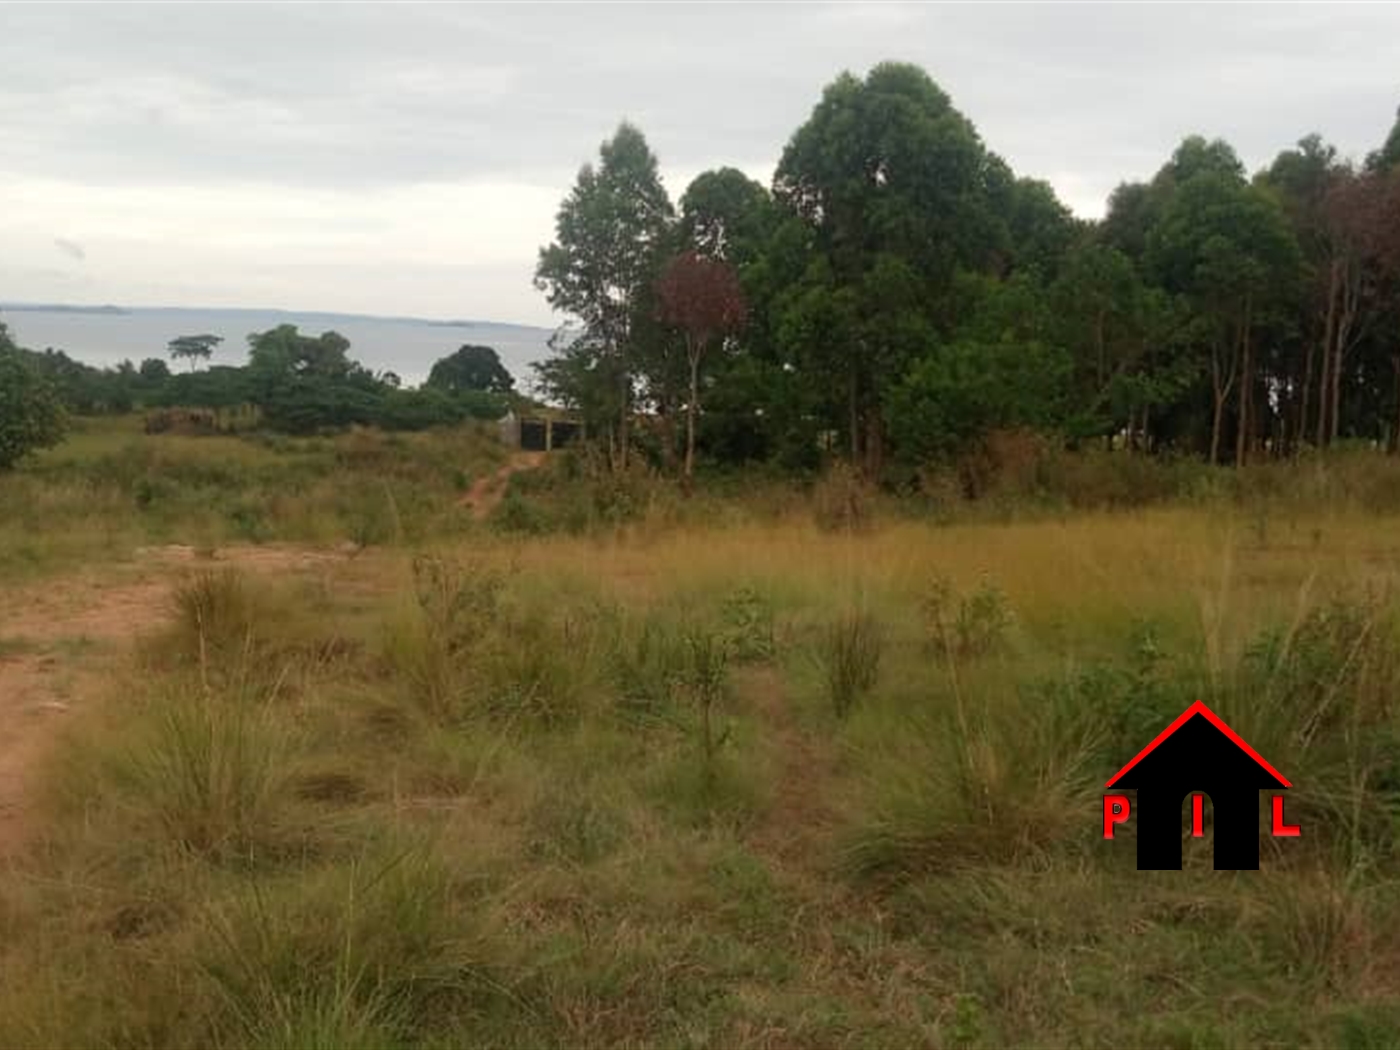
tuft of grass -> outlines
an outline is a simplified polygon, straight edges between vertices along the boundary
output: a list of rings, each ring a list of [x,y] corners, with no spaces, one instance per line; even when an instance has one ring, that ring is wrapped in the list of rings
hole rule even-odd
[[[967,710],[960,700],[952,711],[890,716],[875,724],[864,788],[851,805],[840,865],[854,875],[899,881],[930,872],[981,866],[1032,863],[1090,840],[1083,814],[1093,812],[1100,793],[1096,728],[1054,710],[1024,705],[1018,698]]]
[[[164,837],[184,849],[216,859],[249,861],[276,843],[289,741],[286,731],[269,715],[266,699],[221,696],[201,690],[174,690],[158,697],[141,715],[142,726],[129,750],[114,758],[112,774],[124,805],[156,823]]]
[[[853,611],[830,623],[818,651],[818,660],[822,670],[828,696],[837,717],[845,719],[857,704],[875,685],[878,679],[884,647],[884,630],[878,620],[869,613]]]
[[[249,643],[258,624],[258,604],[246,576],[238,570],[199,570],[175,588],[173,599],[176,613],[176,630],[186,639],[190,640],[193,651],[202,654],[210,650],[238,650]]]
[[[508,995],[500,977],[502,950],[492,930],[489,904],[477,894],[465,893],[440,860],[426,846],[377,847],[349,863],[285,885],[259,885],[208,911],[197,939],[196,968],[213,986],[218,1007],[212,1024],[215,1041],[267,1047],[297,1045],[393,1046],[468,1024],[485,1005]]]

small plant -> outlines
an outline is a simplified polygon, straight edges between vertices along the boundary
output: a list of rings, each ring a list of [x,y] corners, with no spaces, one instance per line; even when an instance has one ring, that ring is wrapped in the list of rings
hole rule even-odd
[[[818,656],[836,717],[845,718],[863,696],[871,690],[877,681],[884,644],[884,632],[877,620],[866,612],[851,612],[829,625]]]
[[[387,625],[384,637],[384,654],[389,665],[410,684],[418,700],[434,718],[449,720],[460,716],[460,702],[487,642],[497,628],[504,577],[498,570],[483,563],[467,563],[421,555],[413,561],[413,604]]]
[[[726,627],[725,636],[729,652],[737,661],[760,661],[772,659],[776,651],[773,610],[766,598],[752,587],[742,587],[726,598],[722,608],[722,617]]]
[[[685,683],[700,715],[700,737],[702,762],[707,778],[712,778],[715,760],[719,751],[729,739],[729,728],[717,733],[715,723],[716,709],[723,698],[726,684],[729,653],[725,641],[713,633],[700,629],[693,629],[686,634],[687,663]]]
[[[1013,620],[1011,610],[1003,592],[992,581],[984,581],[970,596],[959,595],[947,577],[937,576],[930,582],[920,603],[928,643],[947,656],[968,657],[984,656],[1001,648]]]
[[[201,570],[176,588],[174,595],[179,631],[194,643],[193,649],[202,656],[212,649],[234,649],[246,645],[254,632],[258,617],[258,611],[254,596],[246,578],[236,570]]]
[[[966,993],[960,993],[955,997],[952,1038],[953,1044],[959,1047],[971,1047],[981,1040],[983,1032],[983,1012],[980,1002],[976,996]]]
[[[618,712],[629,721],[645,724],[675,720],[674,701],[686,675],[684,640],[672,624],[649,616],[634,631],[622,620],[615,624],[611,650],[608,655],[609,673],[618,691]]]

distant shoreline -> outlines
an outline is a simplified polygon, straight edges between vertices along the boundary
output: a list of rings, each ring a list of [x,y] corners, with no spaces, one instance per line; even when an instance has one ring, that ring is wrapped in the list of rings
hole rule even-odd
[[[278,316],[318,322],[340,320],[371,321],[421,325],[442,328],[475,328],[479,327],[510,328],[534,331],[553,331],[551,327],[513,322],[463,319],[437,319],[396,315],[380,315],[314,310],[293,310],[278,308],[232,307],[177,307],[155,306],[121,307],[109,304],[92,305],[2,302],[0,312],[29,313],[55,313],[106,316],[130,316],[140,314],[220,314]]]

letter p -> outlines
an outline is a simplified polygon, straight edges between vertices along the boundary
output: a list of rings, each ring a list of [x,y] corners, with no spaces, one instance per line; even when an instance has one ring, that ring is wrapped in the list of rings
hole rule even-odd
[[[1108,839],[1114,838],[1114,825],[1127,821],[1130,815],[1129,799],[1123,795],[1106,795],[1103,799],[1103,838]]]

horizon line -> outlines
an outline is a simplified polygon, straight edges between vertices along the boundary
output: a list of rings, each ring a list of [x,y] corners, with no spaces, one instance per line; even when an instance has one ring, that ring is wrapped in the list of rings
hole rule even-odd
[[[381,314],[339,310],[254,306],[193,306],[134,304],[4,300],[0,302],[0,311],[6,310],[40,312],[47,311],[98,314],[116,311],[124,313],[166,311],[259,313],[352,318],[357,319],[431,324],[450,327],[457,326],[489,325],[533,329],[543,331],[555,331],[559,327],[515,321],[507,321],[450,317],[438,318],[407,314]]]

